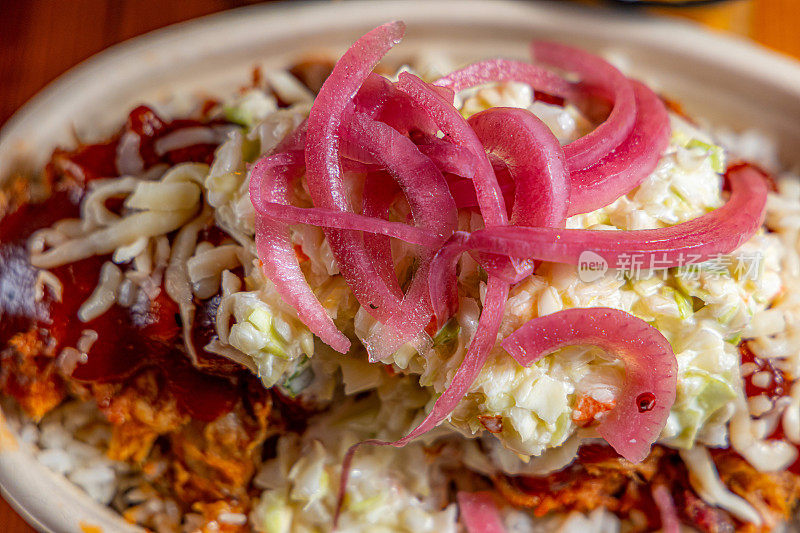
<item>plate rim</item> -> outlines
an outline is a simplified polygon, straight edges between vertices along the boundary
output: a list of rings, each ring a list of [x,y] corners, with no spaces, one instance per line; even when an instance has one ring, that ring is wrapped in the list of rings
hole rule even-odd
[[[240,7],[199,17],[146,32],[115,44],[81,61],[58,76],[35,93],[7,119],[0,129],[0,146],[7,142],[13,132],[27,116],[35,113],[59,92],[82,81],[89,81],[114,60],[168,42],[177,33],[200,33],[216,26],[223,26],[252,16],[270,18],[326,12],[338,14],[344,10],[360,11],[370,19],[377,14],[409,13],[423,8],[430,13],[449,13],[459,16],[456,6],[468,9],[478,9],[487,6],[485,0],[437,0],[434,4],[427,0],[385,0],[378,2],[367,0],[348,0],[337,4],[320,0],[293,2],[285,0],[281,2]],[[738,35],[719,31],[712,31],[690,20],[650,16],[627,9],[603,6],[566,5],[556,0],[539,0],[527,4],[510,0],[493,0],[490,4],[499,11],[517,10],[522,14],[539,12],[562,15],[567,14],[585,17],[589,13],[603,19],[604,24],[618,25],[622,22],[637,26],[632,33],[636,41],[653,45],[663,44],[666,32],[670,32],[671,50],[712,61],[732,70],[742,70],[741,65],[747,60],[751,69],[748,74],[786,88],[800,95],[800,61]],[[631,37],[627,35],[625,42],[631,43]],[[685,40],[679,37],[691,37]]]

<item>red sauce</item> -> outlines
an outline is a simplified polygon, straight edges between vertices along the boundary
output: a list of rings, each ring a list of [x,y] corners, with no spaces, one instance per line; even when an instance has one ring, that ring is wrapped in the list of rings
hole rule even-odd
[[[610,445],[604,444],[583,444],[578,451],[578,459],[581,463],[586,464],[597,463],[619,458],[620,456]]]
[[[752,397],[760,395],[764,395],[774,402],[774,401],[788,393],[790,378],[783,371],[776,367],[771,360],[757,357],[749,348],[746,343],[741,343],[739,347],[742,364],[749,363],[753,363],[758,366],[757,370],[743,379],[745,390],[747,397]],[[766,371],[770,373],[771,377],[770,382],[767,388],[759,387],[752,383],[752,378],[755,372]],[[779,421],[775,430],[767,437],[770,439],[785,440],[785,435],[782,426],[782,422]],[[787,468],[796,475],[800,475],[800,455],[795,462]]]
[[[195,369],[185,354],[177,305],[163,291],[152,301],[143,296],[129,308],[115,306],[99,317],[87,323],[77,320],[77,310],[96,287],[100,268],[109,256],[93,257],[51,270],[63,284],[63,300],[57,303],[48,294],[42,302],[35,303],[34,288],[37,271],[28,263],[25,241],[35,230],[50,226],[60,219],[77,217],[85,183],[94,179],[116,175],[116,149],[119,137],[127,130],[139,134],[141,154],[147,167],[160,163],[174,164],[186,161],[211,162],[216,145],[196,145],[157,156],[153,145],[159,137],[181,128],[208,125],[194,120],[164,121],[148,107],[140,106],[131,113],[126,128],[109,142],[81,147],[73,152],[57,151],[45,174],[46,179],[53,180],[61,174],[71,177],[56,182],[49,199],[42,203],[23,205],[0,220],[0,344],[4,345],[13,334],[27,331],[33,326],[41,326],[53,340],[57,354],[63,347],[75,347],[84,329],[92,329],[100,335],[89,351],[87,363],[78,365],[71,377],[82,382],[115,382],[124,380],[143,368],[157,368],[165,378],[166,386],[175,397],[181,409],[196,419],[210,421],[230,411],[239,399],[238,382],[241,368],[231,365],[210,365],[216,376]],[[202,347],[208,342],[213,323],[210,318],[219,302],[212,299],[198,304],[198,318],[192,336]],[[221,239],[222,235],[209,230],[209,240]],[[201,350],[203,358],[223,359]]]
[[[49,316],[47,306],[35,303],[34,292],[37,270],[28,263],[28,254],[25,244],[30,235],[37,229],[50,226],[59,219],[78,216],[77,195],[72,191],[67,189],[54,192],[46,202],[39,204],[24,204],[16,210],[0,220],[0,346],[4,346],[16,332],[26,331],[38,321],[46,320]]]
[[[116,163],[116,153],[118,141],[115,139],[106,143],[83,146],[71,154],[61,152],[61,154],[75,164],[79,166],[82,171],[82,177],[87,182],[100,178],[111,177],[118,175]]]
[[[78,203],[82,193],[73,189],[56,190],[43,204],[24,204],[11,213],[0,219],[0,244],[24,244],[30,235],[40,228],[49,227],[60,219],[77,217],[79,213]]]
[[[163,290],[153,301],[142,297],[128,309],[116,305],[94,320],[84,323],[75,318],[79,308],[96,286],[99,270],[108,257],[94,257],[54,269],[53,273],[61,280],[65,288],[62,302],[51,302],[49,309],[50,320],[45,324],[59,351],[64,347],[75,346],[83,330],[92,329],[100,334],[88,353],[87,363],[77,366],[71,377],[82,382],[115,382],[125,380],[143,368],[158,368],[164,377],[169,391],[173,394],[183,410],[199,420],[210,421],[231,410],[237,401],[236,379],[209,375],[195,369],[187,357],[182,346],[181,327],[177,317],[178,307]]]
[[[757,357],[749,348],[746,343],[740,343],[739,348],[742,364],[749,363],[755,364],[757,368],[755,371],[744,378],[745,392],[748,398],[763,395],[774,401],[778,398],[787,394],[787,376],[778,368],[774,364],[771,360]],[[755,374],[766,370],[770,375],[769,385],[765,388],[758,386],[753,383],[752,379]]]
[[[206,373],[228,376],[237,373],[241,370],[241,366],[228,359],[212,353],[203,348],[216,337],[216,316],[221,298],[219,294],[209,299],[195,302],[196,310],[192,329],[191,338],[198,359],[197,366]]]
[[[139,106],[130,113],[126,127],[126,131],[131,131],[140,136],[140,153],[147,169],[159,163],[166,163],[173,165],[184,162],[202,162],[210,164],[213,159],[213,153],[218,145],[204,143],[170,151],[160,157],[156,152],[155,144],[158,139],[178,130],[193,127],[200,127],[217,124],[222,124],[218,122],[211,124],[189,119],[179,119],[168,122],[159,117],[152,109],[146,106]]]
[[[787,470],[796,475],[800,476],[800,455],[795,461],[795,462],[788,467]],[[782,427],[778,426],[781,431],[782,434]],[[774,437],[772,438],[776,438],[778,437]]]
[[[180,119],[166,121],[160,117],[148,106],[139,106],[130,113],[125,127],[107,142],[83,146],[71,152],[57,150],[53,157],[53,164],[84,183],[100,178],[113,177],[119,175],[116,163],[117,151],[120,137],[129,131],[139,135],[140,153],[146,169],[160,163],[172,165],[185,162],[199,162],[211,164],[217,144],[202,143],[170,151],[162,155],[156,153],[155,144],[158,139],[170,133],[184,128],[223,125],[227,123],[218,120],[205,122],[191,119]]]

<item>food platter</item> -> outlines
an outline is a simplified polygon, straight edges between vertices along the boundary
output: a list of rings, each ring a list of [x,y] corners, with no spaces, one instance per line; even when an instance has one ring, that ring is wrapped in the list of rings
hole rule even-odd
[[[466,1],[439,2],[411,1],[405,2],[282,5],[241,9],[171,27],[113,47],[64,75],[22,108],[0,132],[0,177],[20,168],[33,169],[44,163],[55,146],[74,144],[76,138],[93,141],[116,129],[130,108],[143,101],[160,101],[177,93],[217,93],[240,85],[255,64],[278,68],[300,54],[322,50],[340,52],[361,33],[387,20],[403,19],[409,28],[404,47],[388,58],[398,63],[419,54],[444,53],[458,60],[477,59],[493,56],[525,57],[531,37],[565,41],[622,58],[631,70],[665,94],[683,103],[690,114],[737,129],[755,126],[778,139],[790,163],[800,163],[800,154],[789,149],[800,141],[800,67],[793,62],[739,39],[711,34],[689,24],[623,12],[602,11],[551,3],[518,3]],[[103,531],[137,531],[36,461],[17,437],[6,427],[0,434],[0,484],[4,495],[32,524],[45,531],[85,531],[92,525]]]

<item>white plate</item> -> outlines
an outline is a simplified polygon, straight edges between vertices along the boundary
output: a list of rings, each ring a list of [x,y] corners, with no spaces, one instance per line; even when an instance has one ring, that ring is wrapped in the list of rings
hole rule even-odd
[[[274,5],[237,10],[170,27],[118,45],[90,59],[55,81],[16,113],[0,133],[0,177],[21,166],[35,169],[46,162],[54,146],[71,144],[73,127],[85,138],[99,138],[119,126],[129,110],[138,102],[164,99],[169,93],[187,91],[218,92],[245,82],[254,63],[266,68],[283,66],[300,53],[323,48],[339,52],[366,30],[390,19],[404,19],[409,26],[405,41],[390,54],[397,62],[431,50],[443,51],[463,60],[499,56],[525,57],[530,38],[556,39],[593,49],[616,51],[628,58],[633,70],[695,114],[735,128],[757,127],[777,137],[789,163],[800,162],[800,82],[799,64],[736,38],[712,34],[686,23],[552,3],[408,0],[404,1]],[[0,486],[5,497],[39,530],[69,533],[82,533],[86,525],[99,526],[102,531],[138,531],[35,461],[22,443],[8,444],[16,440],[0,423]]]

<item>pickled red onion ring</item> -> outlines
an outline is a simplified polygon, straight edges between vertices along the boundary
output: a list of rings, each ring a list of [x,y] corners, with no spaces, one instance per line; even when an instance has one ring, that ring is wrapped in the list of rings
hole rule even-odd
[[[578,264],[583,253],[594,252],[607,262],[610,268],[624,268],[630,265],[630,257],[635,255],[642,265],[652,265],[658,269],[682,266],[689,261],[693,263],[705,261],[717,255],[731,253],[753,236],[763,223],[768,187],[763,176],[751,166],[741,166],[730,170],[727,174],[731,189],[730,197],[724,206],[689,221],[664,228],[624,231],[609,231],[507,226],[488,228],[459,237],[467,249],[497,254],[572,264]]]
[[[393,222],[365,214],[321,208],[303,208],[290,205],[287,201],[289,180],[277,181],[268,179],[268,167],[284,165],[291,165],[296,168],[305,166],[303,152],[293,151],[276,154],[263,159],[259,162],[263,168],[255,169],[251,174],[250,189],[250,198],[256,212],[273,220],[290,224],[301,223],[326,228],[333,228],[367,232],[373,234],[395,237],[409,243],[431,248],[437,248],[443,243],[444,239],[430,231],[403,223]],[[280,188],[280,201],[270,201],[268,195],[277,195]]]
[[[256,218],[256,244],[264,275],[274,283],[281,297],[295,309],[300,320],[318,337],[339,352],[346,353],[350,347],[350,340],[338,330],[332,320],[314,294],[307,282],[301,269],[290,238],[286,224],[257,213]],[[289,205],[288,190],[288,180],[302,168],[302,158],[280,154],[267,158],[262,158],[251,171],[251,189],[256,188],[266,201]]]
[[[571,192],[566,169],[564,153],[558,141],[549,128],[536,116],[524,109],[495,107],[471,116],[468,122],[480,140],[486,152],[500,160],[506,165],[515,184],[514,207],[509,221],[509,225],[560,227],[565,221]]]
[[[660,98],[642,83],[632,81],[637,109],[636,119],[631,133],[615,150],[593,165],[585,169],[574,171],[570,174],[571,192],[569,207],[569,215],[589,212],[609,204],[638,186],[655,169],[659,159],[669,143],[670,131],[670,123],[666,108]]]
[[[416,76],[404,71],[399,77],[398,86],[412,97],[417,104],[426,110],[445,135],[445,139],[458,146],[466,148],[475,157],[476,169],[473,179],[480,208],[487,226],[507,223],[508,219],[503,197],[490,163],[477,136],[457,110],[442,94]]]
[[[404,135],[414,132],[420,132],[430,135],[435,135],[437,129],[435,124],[424,110],[414,104],[413,100],[404,92],[398,89],[393,83],[382,76],[373,73],[369,75],[360,89],[354,100],[356,111],[363,112],[369,115],[373,119],[389,125]]]
[[[415,438],[431,430],[444,420],[453,410],[470,388],[479,374],[496,342],[509,290],[509,284],[496,277],[490,276],[488,280],[485,301],[479,320],[477,331],[470,344],[464,359],[446,389],[436,401],[431,411],[421,423],[407,435],[391,444],[397,447],[403,446]]]
[[[664,533],[680,533],[681,529],[680,522],[674,501],[669,489],[666,485],[658,484],[652,487],[652,497],[659,511],[662,526],[660,530]]]
[[[677,361],[668,340],[654,327],[626,312],[608,308],[575,308],[532,319],[501,342],[503,347],[520,365],[527,366],[563,347],[575,345],[596,345],[620,358],[625,363],[626,379],[618,394],[614,408],[606,414],[597,427],[598,433],[622,456],[632,462],[641,462],[649,453],[651,447],[663,429],[676,396],[677,378]]]
[[[527,84],[537,90],[566,99],[573,99],[574,89],[573,85],[554,73],[535,65],[519,61],[504,59],[491,59],[470,64],[468,66],[444,76],[435,81],[434,85],[445,87],[457,92],[480,85],[495,82],[518,82]]]
[[[353,211],[343,179],[340,164],[339,138],[343,120],[356,94],[375,66],[387,51],[400,41],[406,26],[401,22],[393,22],[379,26],[357,40],[345,53],[338,62],[320,90],[308,118],[305,139],[306,181],[312,200],[316,207],[346,211]],[[396,308],[402,296],[393,292],[376,273],[358,232],[328,228],[325,233],[334,256],[340,265],[340,269],[361,304],[366,308],[377,312],[376,318],[385,318],[384,310]]]
[[[362,114],[355,113],[342,136],[350,142],[360,139],[363,148],[386,168],[406,195],[416,225],[430,232],[440,232],[439,237],[446,238],[455,230],[457,221],[456,208],[444,177],[432,161],[421,153],[409,138],[402,135],[387,125],[373,120]],[[382,359],[419,334],[429,321],[432,313],[427,286],[428,265],[433,256],[432,252],[420,256],[418,270],[414,274],[407,292],[400,302],[387,309],[370,309],[382,324],[363,342],[373,361]],[[358,279],[350,280],[342,265],[342,272],[351,288],[362,303],[371,296],[368,290],[358,293],[366,282]]]
[[[430,116],[444,134],[445,139],[470,151],[476,159],[476,171],[472,179],[480,211],[486,227],[508,224],[508,215],[503,195],[491,164],[476,134],[454,106],[442,93],[447,88],[437,87],[426,83],[418,77],[406,72],[399,74],[398,87],[405,91],[421,106],[426,109]],[[479,258],[487,269],[500,273],[515,272],[517,269],[512,259],[484,254]]]
[[[617,231],[583,230],[509,226],[488,228],[470,233],[456,232],[434,257],[429,284],[436,319],[442,324],[452,312],[456,295],[455,279],[452,273],[461,253],[475,250],[488,253],[578,265],[583,254],[592,253],[595,260],[604,261],[610,269],[631,267],[631,258],[635,257],[640,268],[668,268],[701,262],[718,255],[732,252],[753,236],[763,223],[768,187],[763,176],[752,167],[745,165],[731,169],[727,174],[731,189],[730,197],[724,206],[692,220],[669,227],[645,230]]]
[[[506,530],[500,516],[494,500],[490,492],[478,492],[470,493],[462,491],[457,493],[457,499],[462,522],[468,533],[505,533]]]
[[[564,153],[558,140],[544,123],[529,111],[522,109],[497,107],[472,115],[468,122],[475,132],[487,153],[505,164],[514,182],[515,193],[510,224],[516,226],[533,226],[556,227],[563,226],[567,213],[570,196],[570,184],[567,173]],[[512,258],[505,268],[491,271],[509,282],[514,283],[528,276],[533,271],[534,263],[528,259],[518,260]]]
[[[475,175],[478,163],[473,155],[469,150],[462,147],[434,137],[432,137],[417,145],[419,150],[431,159],[441,172],[446,173],[453,174],[464,177],[470,177]]]
[[[373,217],[385,220],[390,218],[391,206],[400,191],[399,187],[385,172],[371,172],[366,175],[362,197],[362,214],[369,217]],[[376,271],[395,292],[402,293],[395,270],[389,236],[370,233],[364,233],[363,237],[365,246],[368,254],[372,259]]]
[[[594,54],[558,43],[536,41],[531,44],[531,54],[534,61],[541,62],[554,67],[574,72],[581,76],[581,84],[597,86],[600,91],[613,96],[613,108],[606,120],[589,133],[565,146],[568,169],[574,172],[588,167],[607,155],[624,141],[632,130],[637,111],[633,90],[630,80],[609,63]]]
[[[388,221],[378,218],[350,212],[319,208],[302,208],[277,202],[269,202],[257,203],[254,198],[253,203],[258,213],[271,219],[290,224],[299,223],[313,225],[324,228],[330,228],[369,232],[373,234],[389,236],[400,239],[411,244],[415,244],[433,249],[437,248],[445,241],[442,237],[408,224]]]
[[[459,209],[469,209],[478,207],[477,199],[472,181],[465,178],[458,178],[457,175],[449,175],[448,180],[450,190],[456,204]],[[506,202],[507,212],[511,212],[513,207],[513,200],[515,192],[514,182],[507,173],[495,167],[495,173]]]

